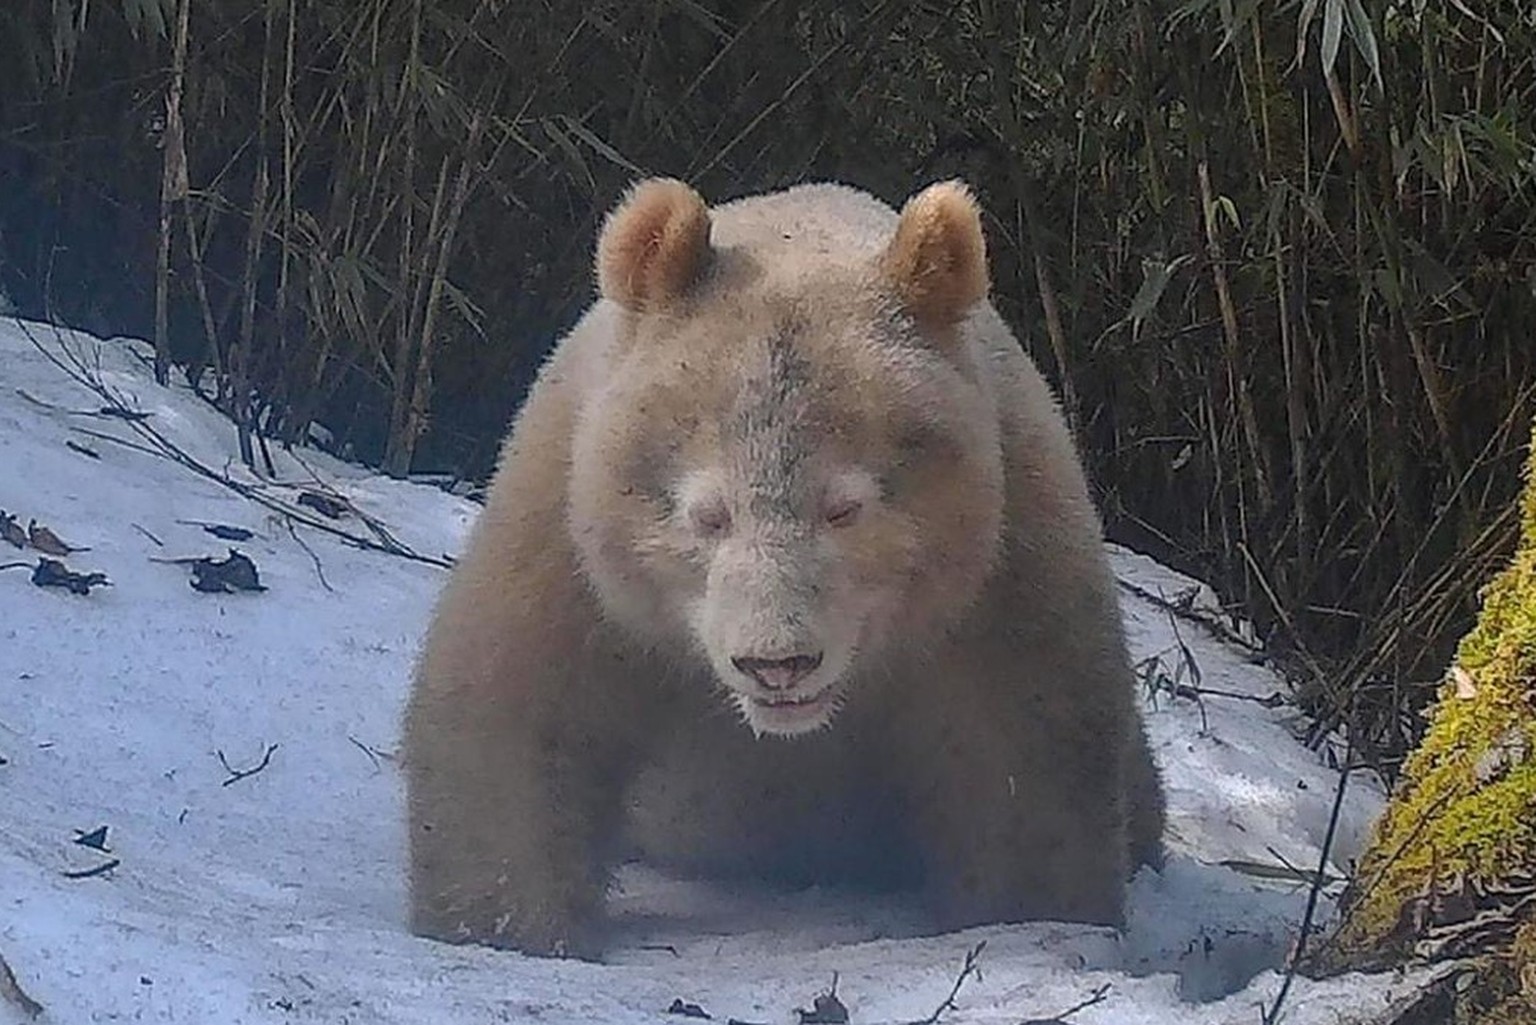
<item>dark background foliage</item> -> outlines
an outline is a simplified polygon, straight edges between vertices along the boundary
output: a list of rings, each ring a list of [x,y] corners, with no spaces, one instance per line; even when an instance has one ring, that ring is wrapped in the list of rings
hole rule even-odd
[[[1420,729],[1417,714],[1516,531],[1513,496],[1535,374],[1535,24],[1518,0],[1463,5],[1451,0],[1045,0],[594,0],[10,0],[0,10],[0,287],[19,313],[157,339],[161,374],[183,373],[242,424],[248,461],[260,468],[263,446],[311,438],[390,470],[479,478],[544,351],[591,299],[590,246],[603,215],[633,178],[654,173],[680,176],[717,201],[810,178],[844,179],[894,203],[938,177],[966,176],[986,204],[997,301],[1066,400],[1112,534],[1207,579],[1280,650],[1320,726],[1347,716],[1388,773]]]

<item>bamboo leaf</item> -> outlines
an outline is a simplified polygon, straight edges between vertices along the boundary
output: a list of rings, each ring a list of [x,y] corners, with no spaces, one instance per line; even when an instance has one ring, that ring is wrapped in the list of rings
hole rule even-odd
[[[443,285],[444,295],[449,306],[458,314],[474,333],[483,339],[485,335],[484,326],[484,311],[464,290],[445,279]]]
[[[1334,70],[1341,41],[1344,17],[1344,0],[1325,0],[1322,34],[1321,63],[1324,74],[1331,74]]]
[[[1385,267],[1378,267],[1371,273],[1370,278],[1376,291],[1387,303],[1389,308],[1395,311],[1402,311],[1404,303],[1404,297],[1401,285],[1397,275],[1390,269]]]
[[[54,54],[54,81],[62,82],[65,72],[65,68],[71,63],[77,43],[77,37],[73,9],[68,0],[53,0],[53,21],[52,34]]]
[[[1219,0],[1218,8],[1224,28],[1222,40],[1214,52],[1212,57],[1219,57],[1229,46],[1241,28],[1241,22],[1236,16],[1232,8],[1231,0]]]
[[[1143,282],[1132,300],[1127,316],[1137,326],[1153,313],[1177,270],[1191,261],[1193,257],[1188,254],[1183,254],[1168,262],[1155,259],[1143,260]]]
[[[1240,231],[1242,226],[1235,204],[1230,197],[1223,195],[1216,198],[1214,202],[1217,210],[1225,215],[1235,229]]]
[[[1349,30],[1358,50],[1370,69],[1378,89],[1384,89],[1384,84],[1377,42],[1372,24],[1362,5],[1360,0],[1343,0],[1348,19]]]
[[[541,121],[541,126],[546,134],[566,157],[571,170],[579,177],[589,192],[593,193],[597,191],[596,181],[589,165],[581,153],[579,148],[557,118],[546,118]]]
[[[1410,146],[1417,165],[1434,180],[1435,184],[1442,190],[1449,191],[1449,184],[1446,174],[1443,146],[1439,139],[1432,135],[1428,127],[1422,127],[1414,136]]]
[[[1410,238],[1404,238],[1404,244],[1408,257],[1407,263],[1413,277],[1417,292],[1429,302],[1446,307],[1456,306],[1465,311],[1475,310],[1476,306],[1452,272],[1420,243]]]
[[[561,121],[567,130],[616,165],[622,167],[636,175],[646,175],[646,170],[631,161],[608,143],[594,133],[584,124],[566,115],[561,115]]]
[[[1295,65],[1298,68],[1304,66],[1307,42],[1311,24],[1316,12],[1318,0],[1303,0],[1298,14]]]
[[[1467,157],[1459,126],[1453,122],[1448,124],[1443,137],[1444,156],[1446,172],[1447,190],[1454,191],[1460,182],[1462,171],[1467,165]]]
[[[1301,209],[1306,220],[1325,234],[1332,235],[1333,231],[1327,220],[1326,213],[1322,204],[1315,195],[1300,191],[1297,196]]]
[[[683,13],[720,40],[728,39],[730,34],[727,26],[719,15],[693,0],[668,0],[668,4]]]
[[[141,34],[146,28],[153,37],[163,40],[168,38],[170,20],[174,10],[173,6],[176,0],[123,0],[124,16],[135,38],[140,38]]]

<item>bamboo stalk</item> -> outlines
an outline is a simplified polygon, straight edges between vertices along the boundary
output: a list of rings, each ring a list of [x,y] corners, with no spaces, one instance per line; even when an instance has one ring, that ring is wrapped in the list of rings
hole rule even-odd
[[[176,205],[185,200],[188,192],[188,179],[182,110],[186,78],[190,9],[191,0],[180,0],[177,9],[172,58],[172,71],[165,102],[165,127],[162,159],[155,299],[154,375],[157,383],[164,385],[168,380],[171,357],[169,339],[169,298],[172,222]]]

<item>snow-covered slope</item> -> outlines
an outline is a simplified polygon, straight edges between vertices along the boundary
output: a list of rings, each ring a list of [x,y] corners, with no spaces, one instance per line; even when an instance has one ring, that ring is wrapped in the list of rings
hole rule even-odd
[[[103,402],[43,352],[81,365],[191,459],[292,508],[304,489],[339,494],[412,551],[435,559],[456,551],[478,507],[426,484],[392,481],[316,452],[278,458],[277,482],[258,482],[238,465],[232,426],[185,388],[154,385],[142,342],[97,339],[0,320],[0,508],[90,549],[68,556],[70,570],[105,573],[112,583],[81,596],[30,582],[38,552],[0,545],[0,589],[0,953],[47,1022],[662,1022],[676,997],[700,1005],[717,1018],[788,1024],[832,981],[856,1024],[928,1016],[948,992],[966,952],[985,938],[980,977],[967,979],[944,1022],[1005,1022],[1052,1017],[1108,985],[1102,1000],[1071,1015],[1073,1023],[1258,1022],[1302,916],[1306,885],[1257,873],[1249,864],[1316,868],[1337,776],[1293,739],[1292,713],[1233,696],[1155,697],[1145,710],[1170,793],[1170,866],[1138,877],[1127,933],[1044,923],[924,937],[911,906],[827,892],[773,893],[714,887],[627,868],[613,903],[625,941],[604,964],[558,962],[421,941],[403,931],[402,784],[391,758],[412,658],[445,570],[288,521],[261,503],[152,450],[123,419],[87,415]],[[1124,606],[1137,658],[1188,684],[1191,657],[1203,688],[1264,698],[1283,684],[1232,645],[1126,588]],[[1298,979],[1287,1004],[1286,1022],[1366,1022],[1412,980],[1352,977],[1317,986]],[[184,557],[224,557],[231,545],[255,561],[266,592],[214,594],[193,590]],[[1378,788],[1360,776],[1350,782],[1330,874],[1340,876],[1382,800]],[[1174,599],[1196,585],[1147,559],[1115,549],[1116,571],[1137,590]],[[297,506],[306,516],[362,538],[381,537],[354,513],[334,521]],[[0,1025],[28,1018],[0,971]],[[188,520],[245,527],[257,536],[228,544]],[[106,853],[75,841],[106,825]]]

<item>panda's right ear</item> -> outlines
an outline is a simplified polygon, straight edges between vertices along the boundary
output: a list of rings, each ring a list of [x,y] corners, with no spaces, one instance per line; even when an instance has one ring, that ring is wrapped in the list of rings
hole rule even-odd
[[[639,182],[607,217],[597,244],[596,275],[601,295],[634,312],[659,311],[669,308],[685,296],[709,263],[711,222],[707,205],[696,191],[677,179],[653,178]]]

